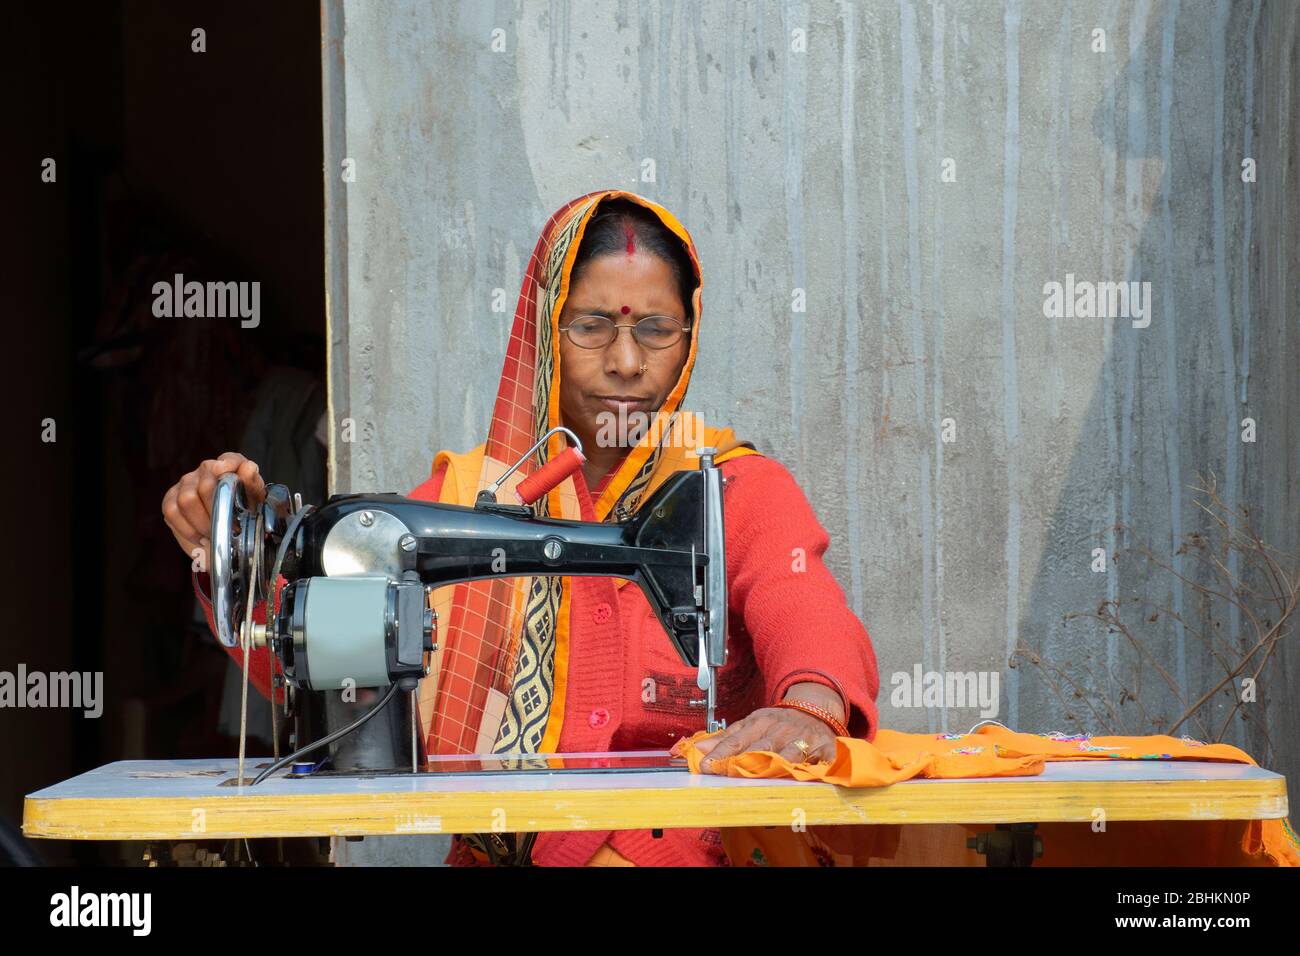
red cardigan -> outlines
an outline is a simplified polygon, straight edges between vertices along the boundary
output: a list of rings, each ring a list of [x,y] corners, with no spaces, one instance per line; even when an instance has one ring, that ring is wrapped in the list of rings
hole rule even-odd
[[[718,712],[730,723],[782,699],[791,684],[808,681],[834,686],[812,670],[834,675],[848,697],[850,734],[871,740],[877,728],[878,667],[867,631],[845,603],[844,593],[821,559],[830,541],[799,486],[784,465],[766,456],[746,455],[722,463],[730,612],[728,664],[719,671]],[[681,662],[638,586],[617,587],[613,578],[574,576],[572,580],[570,646],[564,717],[557,751],[564,752],[667,749],[674,741],[702,729],[702,711],[686,702],[699,696],[694,671]],[[531,854],[536,865],[584,865],[604,842],[637,865],[724,865],[726,861],[717,829],[666,829],[655,839],[648,830],[540,833]],[[250,680],[265,697],[270,695],[270,652],[261,648],[250,658]],[[411,498],[436,501],[443,477],[441,472],[411,491]],[[594,520],[591,500],[580,470],[575,477],[584,520]],[[212,624],[211,607],[199,574],[194,585]],[[232,647],[228,653],[241,664],[241,650]],[[265,608],[260,604],[253,614],[264,621]]]

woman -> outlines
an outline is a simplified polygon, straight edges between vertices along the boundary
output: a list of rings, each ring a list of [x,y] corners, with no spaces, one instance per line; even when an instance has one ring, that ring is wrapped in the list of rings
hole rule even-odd
[[[591,521],[617,520],[629,514],[676,470],[698,468],[697,447],[713,446],[723,474],[729,609],[729,662],[719,671],[718,712],[728,729],[700,745],[711,759],[751,750],[775,751],[792,760],[828,759],[838,733],[872,739],[876,729],[877,666],[869,638],[821,558],[830,540],[789,471],[725,429],[702,428],[681,408],[698,352],[702,276],[693,240],[670,211],[634,193],[608,189],[573,199],[549,218],[535,249],[518,302],[488,439],[468,454],[438,453],[431,478],[412,491],[411,497],[466,505],[552,427],[563,424],[581,438],[585,465],[533,505],[538,514]],[[619,579],[575,576],[472,582],[436,592],[440,626],[435,678],[421,682],[420,707],[429,753],[660,750],[703,727],[695,671],[682,663],[639,589]],[[548,865],[717,865],[727,863],[717,830],[679,829],[661,831],[574,832],[456,838],[449,862],[469,864],[500,860]],[[236,471],[255,502],[265,493],[256,463],[229,452],[183,477],[164,497],[163,514],[187,556],[205,546],[213,488],[219,475]],[[271,663],[263,650],[250,659],[251,681],[268,695]],[[619,422],[640,424],[635,413],[657,413],[659,426],[617,435]],[[568,447],[560,432],[539,453],[538,468]],[[195,588],[206,604],[201,574]],[[515,475],[500,493],[506,501]]]

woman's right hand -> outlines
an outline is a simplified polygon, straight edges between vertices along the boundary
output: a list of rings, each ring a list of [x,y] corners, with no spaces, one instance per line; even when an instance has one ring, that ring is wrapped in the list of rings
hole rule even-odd
[[[226,452],[215,459],[205,460],[193,471],[183,476],[165,494],[161,508],[165,521],[181,548],[195,563],[195,570],[206,571],[212,507],[217,481],[222,475],[232,472],[237,473],[243,485],[249,506],[259,505],[266,497],[266,485],[255,462],[236,452]]]

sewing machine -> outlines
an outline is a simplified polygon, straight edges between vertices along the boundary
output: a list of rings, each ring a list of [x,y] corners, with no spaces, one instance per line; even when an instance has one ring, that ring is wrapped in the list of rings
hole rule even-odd
[[[210,575],[217,635],[225,646],[269,647],[282,666],[294,729],[294,753],[263,769],[254,783],[287,765],[296,777],[322,771],[324,761],[301,759],[333,743],[335,771],[425,770],[415,735],[402,732],[402,724],[414,723],[412,704],[389,709],[385,719],[362,729],[398,695],[404,703],[426,671],[438,628],[427,598],[434,588],[472,580],[539,575],[588,575],[627,578],[641,588],[681,659],[696,670],[705,727],[713,731],[725,725],[715,714],[717,671],[726,661],[727,592],[721,477],[712,448],[700,449],[700,469],[672,474],[632,516],[620,522],[596,523],[536,517],[529,506],[583,462],[580,440],[565,428],[575,446],[515,487],[517,503],[500,503],[497,492],[549,434],[479,495],[473,507],[415,500],[394,494],[334,495],[320,507],[302,506],[283,484],[269,484],[263,504],[250,509],[237,475],[227,474],[218,481],[212,510]],[[372,707],[347,706],[342,690],[383,689],[381,701]],[[252,603],[267,600],[266,624],[252,623]],[[276,596],[273,585],[282,574],[288,582]]]

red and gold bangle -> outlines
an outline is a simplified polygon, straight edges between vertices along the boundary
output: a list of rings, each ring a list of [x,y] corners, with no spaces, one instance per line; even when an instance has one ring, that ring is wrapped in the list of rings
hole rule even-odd
[[[830,712],[814,704],[799,699],[791,700],[787,699],[777,703],[775,706],[796,709],[817,718],[827,724],[837,737],[849,737],[848,729]]]

